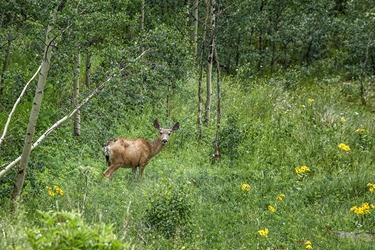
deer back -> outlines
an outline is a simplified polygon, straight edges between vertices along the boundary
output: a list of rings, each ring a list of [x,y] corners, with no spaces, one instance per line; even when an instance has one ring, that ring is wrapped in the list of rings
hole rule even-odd
[[[134,139],[119,138],[115,141],[112,141],[107,144],[110,148],[111,152],[109,158],[111,164],[121,164],[122,167],[128,168],[132,168],[140,165],[143,163],[148,162],[152,153],[152,148],[150,142],[142,138]]]

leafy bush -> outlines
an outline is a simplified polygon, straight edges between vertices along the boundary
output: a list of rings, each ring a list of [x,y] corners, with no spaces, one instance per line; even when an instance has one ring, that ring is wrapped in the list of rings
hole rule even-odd
[[[155,189],[154,193],[147,197],[147,207],[145,213],[146,223],[163,234],[164,237],[169,238],[176,236],[177,232],[180,237],[188,236],[191,232],[192,219],[191,219],[192,207],[188,199],[187,188],[186,184],[179,184],[179,185],[164,181],[162,185],[159,189]]]
[[[25,230],[28,237],[28,240],[32,248],[40,250],[43,249],[93,249],[123,249],[130,246],[122,243],[113,233],[114,228],[110,225],[103,224],[95,224],[90,226],[85,223],[79,214],[72,212],[62,212],[50,211],[48,212],[39,212],[42,217],[43,218],[39,220],[43,223],[41,228],[33,228]]]
[[[237,159],[239,155],[238,148],[239,146],[242,142],[245,136],[243,134],[240,127],[237,125],[239,117],[237,110],[235,110],[229,114],[228,115],[227,122],[222,128],[219,135],[221,139],[220,144],[221,153],[225,155],[226,155],[232,159]]]

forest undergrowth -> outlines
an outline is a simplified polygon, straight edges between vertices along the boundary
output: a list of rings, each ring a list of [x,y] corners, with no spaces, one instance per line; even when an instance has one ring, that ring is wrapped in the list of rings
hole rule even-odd
[[[216,162],[213,157],[213,144],[216,128],[216,116],[214,112],[209,126],[199,127],[196,123],[196,97],[194,80],[172,94],[169,103],[169,117],[165,117],[165,105],[146,106],[141,112],[135,109],[124,110],[120,119],[113,119],[109,126],[100,112],[95,117],[92,112],[100,109],[100,100],[91,103],[82,121],[82,135],[77,138],[72,137],[72,122],[63,125],[32,152],[24,188],[16,213],[10,213],[9,197],[16,168],[1,180],[0,249],[228,249],[372,249],[374,244],[375,208],[375,174],[373,167],[375,157],[373,145],[375,135],[373,106],[370,99],[367,106],[361,106],[357,82],[343,82],[337,79],[310,79],[295,81],[292,86],[283,77],[243,80],[228,77],[222,81],[222,121],[219,134],[221,158]],[[141,180],[132,181],[131,169],[119,169],[110,181],[101,176],[107,165],[100,149],[108,139],[116,136],[153,140],[158,133],[152,126],[153,118],[158,118],[162,126],[166,127],[180,121],[180,129],[174,133],[163,151],[150,161]],[[27,122],[27,104],[20,106],[12,124],[7,142],[21,140],[11,133],[23,129],[22,124]],[[0,166],[11,161],[22,149],[2,146]],[[42,112],[39,128],[47,127],[57,111],[50,107]],[[0,113],[0,126],[4,126],[8,114]],[[202,137],[197,136],[202,128]]]

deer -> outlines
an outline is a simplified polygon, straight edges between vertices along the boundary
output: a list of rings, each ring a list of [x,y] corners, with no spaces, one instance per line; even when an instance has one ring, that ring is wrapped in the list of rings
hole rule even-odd
[[[132,168],[133,182],[135,178],[138,166],[139,168],[139,176],[142,180],[142,175],[145,168],[151,159],[153,157],[161,151],[170,138],[171,133],[179,129],[179,122],[175,123],[172,128],[168,129],[161,128],[161,126],[156,118],[154,121],[154,128],[160,132],[159,136],[152,142],[149,141],[142,138],[133,139],[123,138],[118,138],[113,140],[109,140],[106,145],[102,150],[105,156],[108,167],[103,173],[104,177],[112,179],[112,174],[121,167],[126,168]]]

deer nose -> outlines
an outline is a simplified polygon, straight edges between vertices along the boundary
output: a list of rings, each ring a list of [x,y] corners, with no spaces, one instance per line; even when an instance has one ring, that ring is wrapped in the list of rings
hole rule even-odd
[[[168,142],[168,140],[166,139],[162,139],[162,141],[164,144]]]

